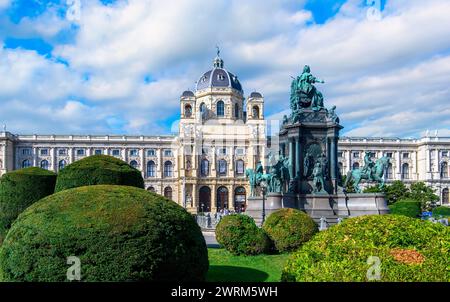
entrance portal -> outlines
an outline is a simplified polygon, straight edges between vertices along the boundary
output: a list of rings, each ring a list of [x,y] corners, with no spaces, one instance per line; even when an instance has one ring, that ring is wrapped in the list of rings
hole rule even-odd
[[[205,186],[200,188],[199,197],[199,212],[210,212],[211,210],[211,191],[209,187]]]

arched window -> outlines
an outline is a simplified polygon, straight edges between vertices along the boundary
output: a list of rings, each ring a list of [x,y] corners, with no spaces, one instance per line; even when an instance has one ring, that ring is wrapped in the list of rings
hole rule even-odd
[[[217,116],[219,117],[223,117],[224,115],[224,102],[222,101],[218,101],[217,104]]]
[[[354,170],[359,169],[360,166],[358,162],[354,162],[356,163],[353,163],[352,169]]]
[[[192,115],[192,109],[191,105],[187,104],[185,107],[184,112],[185,110],[184,114],[185,112],[185,117],[190,118]]]
[[[239,104],[236,104],[235,107],[235,118],[239,118]]]
[[[168,198],[168,199],[172,200],[172,188],[170,187],[166,187],[164,190],[164,197]]]
[[[147,164],[147,177],[155,177],[155,165],[154,161],[148,161]]]
[[[173,177],[173,166],[172,162],[168,161],[166,161],[164,165],[164,177]]]
[[[393,179],[393,167],[392,163],[389,163],[388,168],[387,166],[386,177],[388,179]]]
[[[206,107],[205,103],[201,103],[200,108],[200,113],[202,118],[205,118],[206,116]]]
[[[444,188],[442,192],[442,204],[445,205],[449,204],[449,190],[448,188]]]
[[[220,159],[218,163],[219,169],[218,168],[219,175],[223,176],[227,174],[227,163],[226,161],[222,159],[221,161]]]
[[[59,171],[63,170],[66,166],[67,164],[65,160],[60,160],[62,161],[59,161],[58,165],[58,169]]]
[[[208,176],[209,174],[209,161],[207,159],[203,159],[201,162],[201,176]]]
[[[41,160],[40,167],[43,169],[48,170],[49,168],[49,162],[47,160],[43,160],[42,162]]]
[[[402,179],[410,179],[409,170],[409,165],[408,163],[404,163],[402,166],[401,175],[402,175]]]
[[[258,106],[253,106],[252,111],[253,118],[257,119],[258,118],[260,117],[259,108]]]
[[[235,190],[234,206],[237,213],[245,212],[246,204],[246,191],[244,187],[237,187]]]
[[[31,167],[31,164],[30,160],[26,159],[27,160],[22,161],[22,168],[26,168]]]
[[[155,188],[152,186],[148,187],[147,190],[151,192],[155,192]]]
[[[219,187],[217,191],[217,210],[220,211],[225,209],[228,208],[228,190],[227,188],[222,186],[223,187]]]
[[[441,178],[446,179],[448,178],[448,166],[447,162],[443,162],[441,165]]]
[[[236,174],[241,175],[243,175],[245,171],[245,164],[243,160],[237,160],[236,163]]]
[[[130,167],[131,166],[136,169],[138,168],[138,164],[136,160],[132,160],[130,163]]]

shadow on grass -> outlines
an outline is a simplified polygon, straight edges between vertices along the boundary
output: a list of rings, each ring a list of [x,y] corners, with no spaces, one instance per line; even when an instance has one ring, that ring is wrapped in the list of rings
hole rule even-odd
[[[265,272],[251,268],[230,266],[226,266],[212,265],[209,269],[207,276],[207,281],[214,282],[260,282],[264,281],[268,279],[269,275]]]

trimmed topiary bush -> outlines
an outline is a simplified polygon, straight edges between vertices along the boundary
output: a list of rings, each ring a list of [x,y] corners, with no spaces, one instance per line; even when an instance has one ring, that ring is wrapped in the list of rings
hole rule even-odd
[[[191,215],[176,203],[156,194],[138,188],[126,186],[99,185],[82,187],[63,191],[47,197],[34,204],[21,214],[13,224],[0,250],[0,281],[67,281],[66,274],[71,265],[67,264],[67,257],[76,256],[81,260],[81,281],[204,281],[209,267],[206,243],[199,227]]]
[[[6,233],[17,216],[29,206],[40,199],[54,193],[56,178],[56,174],[50,171],[35,167],[31,167],[6,173],[0,178],[0,245]]]
[[[55,191],[57,192],[72,188],[91,185],[117,185],[132,186],[140,188],[144,188],[144,181],[140,172],[123,161],[114,157],[105,155],[94,155],[80,160],[73,163],[61,170],[57,178]]]
[[[313,239],[305,244],[289,258],[282,274],[282,281],[316,281],[345,282],[349,281],[358,282],[369,281],[367,275],[373,276],[377,259],[372,257],[378,257],[380,265],[380,282],[410,282],[450,281],[450,260],[448,256],[450,251],[450,228],[434,223],[397,215],[373,215],[352,218],[317,234]]]
[[[420,214],[422,213],[421,206],[421,202],[411,199],[402,199],[393,204],[388,206],[391,214],[401,215],[413,218],[417,218],[422,215]]]
[[[442,206],[438,207],[437,206],[434,210],[433,208],[433,216],[437,217],[439,216],[450,217],[450,207],[447,207]]]
[[[231,253],[235,255],[255,255],[268,252],[270,250],[271,244],[270,240],[263,230],[257,227],[254,221],[250,216],[239,214],[232,214],[234,215],[229,215],[222,218],[216,228],[216,238],[219,244],[220,244]]]
[[[281,209],[271,214],[264,223],[263,228],[273,242],[278,252],[289,252],[297,249],[304,243],[308,241],[319,231],[317,225],[312,218],[300,210],[284,208],[286,209]]]

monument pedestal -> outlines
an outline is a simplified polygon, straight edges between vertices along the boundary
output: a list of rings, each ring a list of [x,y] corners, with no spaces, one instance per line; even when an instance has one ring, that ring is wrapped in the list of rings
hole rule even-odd
[[[385,214],[389,213],[389,209],[387,206],[387,200],[383,194],[375,193],[364,193],[360,194],[348,194],[347,197],[346,202],[349,214],[349,216],[353,217],[365,215],[378,215]]]
[[[283,197],[281,193],[268,193],[265,199],[263,201],[263,197],[249,197],[247,201],[248,202],[246,210],[246,214],[252,217],[257,225],[261,227],[263,220],[263,211],[265,214],[265,219],[271,214],[279,209],[283,208]]]

